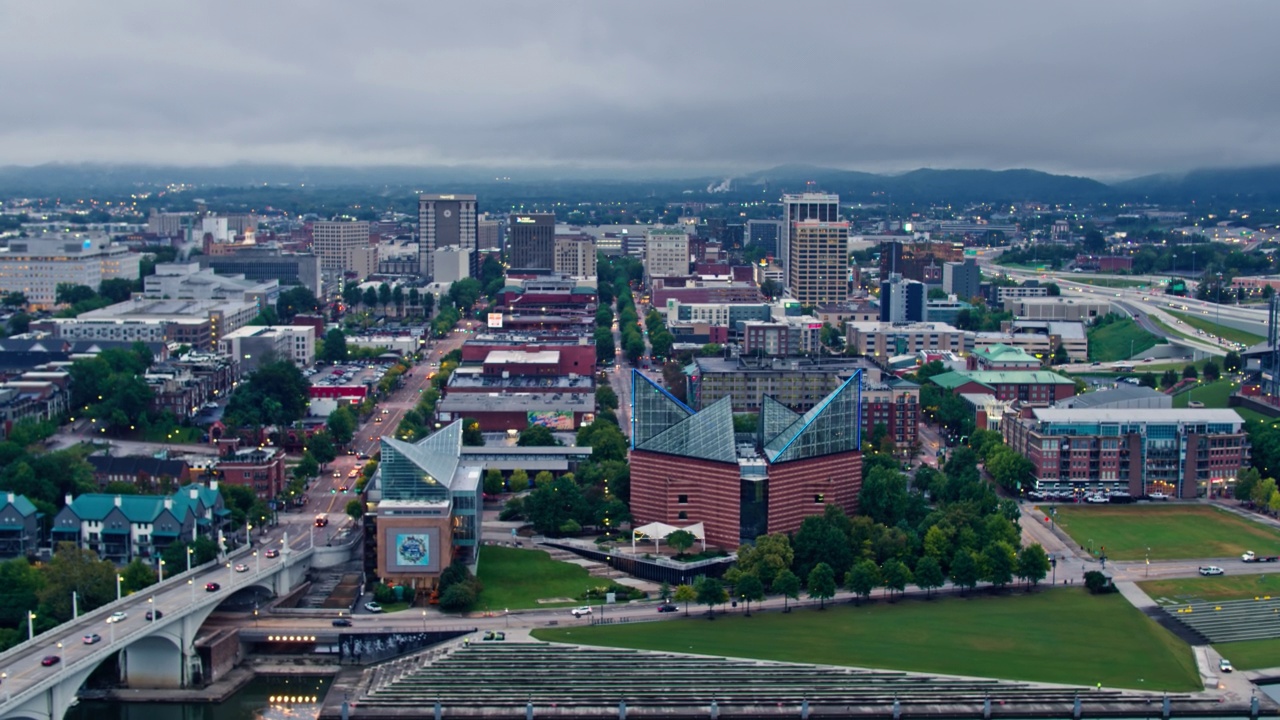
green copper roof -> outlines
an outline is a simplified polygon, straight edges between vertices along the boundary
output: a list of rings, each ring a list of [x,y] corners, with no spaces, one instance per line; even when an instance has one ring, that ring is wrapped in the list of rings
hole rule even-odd
[[[990,361],[1011,362],[1029,362],[1039,365],[1040,361],[1021,348],[1002,344],[996,344],[975,350],[973,354],[981,356]]]
[[[1075,385],[1073,380],[1049,371],[955,371],[931,377],[930,381],[937,385],[946,389],[953,389],[969,382],[974,382],[988,386],[1003,384],[1030,385],[1037,384],[1056,384]]]

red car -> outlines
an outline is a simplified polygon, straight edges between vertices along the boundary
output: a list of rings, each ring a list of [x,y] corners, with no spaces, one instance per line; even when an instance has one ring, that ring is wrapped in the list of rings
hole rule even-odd
[[[271,559],[269,558],[274,558],[278,557],[280,553],[279,550],[272,548],[274,549],[269,549],[265,551],[265,557]]]
[[[49,655],[42,658],[41,665],[47,667],[52,666],[58,664],[61,660],[60,656],[54,655]]]
[[[205,590],[208,592],[215,592],[220,590],[220,584],[214,582],[210,582],[205,585]]]

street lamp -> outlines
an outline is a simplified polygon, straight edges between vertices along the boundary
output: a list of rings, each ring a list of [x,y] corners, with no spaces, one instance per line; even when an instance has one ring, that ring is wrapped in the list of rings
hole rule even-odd
[[[29,636],[29,640],[33,639],[34,635],[33,624],[34,619],[38,616],[32,611],[28,611],[27,618],[28,622]]]
[[[186,546],[186,569],[189,573],[191,569],[191,562],[194,551],[191,546]]]
[[[260,573],[261,569],[261,557],[256,550],[252,553],[255,559],[255,574]]]
[[[426,618],[427,612],[424,608],[422,611],[422,616],[424,632],[426,631]]]
[[[164,583],[164,571],[165,561],[162,557],[159,561],[159,583]]]
[[[252,523],[246,523],[246,542],[248,547],[252,547],[252,531],[253,527]]]
[[[1150,553],[1150,549],[1148,546],[1146,549],[1145,567],[1145,571],[1144,576],[1149,576],[1149,569],[1150,561],[1149,557]]]
[[[124,578],[118,572],[116,576],[116,581],[117,601],[121,600],[121,584]]]
[[[190,590],[191,600],[193,604],[195,601],[195,585],[193,579],[188,579],[187,582]]]
[[[150,616],[152,624],[156,619],[156,613],[154,601],[154,596],[148,598],[148,602],[149,608],[148,612]]]
[[[1217,286],[1218,284],[1217,291],[1218,299],[1216,311],[1216,318],[1215,322],[1220,325],[1220,319],[1222,299],[1222,287],[1223,273],[1218,271],[1217,275],[1218,281]],[[1217,332],[1221,333],[1220,328]]]

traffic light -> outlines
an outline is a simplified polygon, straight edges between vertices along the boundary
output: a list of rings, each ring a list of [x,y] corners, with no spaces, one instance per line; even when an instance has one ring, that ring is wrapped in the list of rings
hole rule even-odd
[[[331,494],[336,494],[336,489],[332,488],[331,489]]]

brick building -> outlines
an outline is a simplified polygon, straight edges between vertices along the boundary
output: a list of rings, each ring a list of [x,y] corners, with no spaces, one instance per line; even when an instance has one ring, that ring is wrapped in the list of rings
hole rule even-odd
[[[228,449],[217,465],[218,474],[223,482],[252,488],[258,497],[265,500],[274,498],[284,489],[286,482],[284,467],[285,451],[280,448],[271,447],[255,448],[245,449]]]
[[[860,372],[853,375],[803,416],[769,397],[762,403],[755,442],[733,432],[732,398],[725,397],[697,413],[640,373],[633,371],[633,404],[630,463],[631,471],[631,509],[636,525],[654,522],[683,526],[702,522],[707,543],[732,549],[763,534],[796,531],[805,517],[822,513],[826,505],[833,504],[850,514],[856,512],[861,483]]]
[[[930,381],[954,394],[981,394],[992,395],[1000,400],[1016,400],[1025,404],[1048,405],[1075,395],[1075,381],[1050,371],[952,371],[951,372],[931,377]]]

